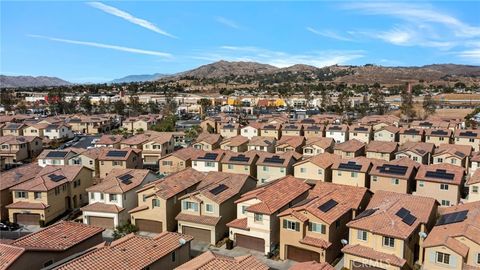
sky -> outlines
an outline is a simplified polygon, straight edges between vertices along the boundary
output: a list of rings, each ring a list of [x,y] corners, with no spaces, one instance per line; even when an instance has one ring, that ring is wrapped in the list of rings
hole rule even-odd
[[[155,1],[135,2],[127,1],[89,2],[69,1],[0,1],[1,34],[0,47],[0,73],[6,75],[54,76],[73,82],[103,82],[129,75],[160,73],[170,74],[190,69],[219,60],[238,61],[254,61],[284,67],[296,64],[307,64],[319,67],[336,64],[364,65],[373,64],[388,66],[416,66],[438,63],[448,63],[480,65],[480,1],[389,2],[345,1],[293,2],[251,1],[247,2]]]

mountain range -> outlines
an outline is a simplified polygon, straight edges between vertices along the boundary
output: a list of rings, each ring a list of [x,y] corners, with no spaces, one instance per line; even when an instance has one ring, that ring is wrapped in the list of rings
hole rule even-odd
[[[35,77],[33,76],[12,76],[0,75],[0,87],[3,88],[27,87],[55,86],[70,85],[71,83],[56,77],[40,76]]]
[[[169,76],[167,74],[157,73],[153,74],[149,74],[135,75],[130,75],[117,79],[112,80],[110,83],[124,83],[137,82],[152,81],[160,79],[164,77]]]

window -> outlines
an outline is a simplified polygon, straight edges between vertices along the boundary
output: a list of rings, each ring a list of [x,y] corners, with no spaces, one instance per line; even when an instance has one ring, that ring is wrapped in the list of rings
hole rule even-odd
[[[100,193],[100,196],[101,200],[104,200],[104,194],[102,193]]]
[[[480,264],[480,253],[478,253],[477,256],[477,264]]]
[[[441,190],[448,190],[448,186],[449,188],[448,184],[441,184],[440,187]]]
[[[443,158],[437,158],[437,162],[440,163],[442,163],[443,162]]]
[[[285,172],[285,168],[280,168],[280,172],[283,173]]]
[[[160,201],[157,199],[153,199],[152,202],[152,208],[155,208],[160,206]]]
[[[376,182],[377,180],[377,176],[372,176],[372,181]]]
[[[399,179],[395,178],[392,178],[391,182],[392,180],[392,184],[397,185],[399,185]]]
[[[450,260],[450,254],[448,254],[440,252],[436,252],[436,260],[438,263],[449,264]]]
[[[122,161],[114,161],[112,162],[113,166],[122,166]]]
[[[193,202],[185,201],[184,204],[184,208],[185,210],[194,211],[198,211],[198,204]]]
[[[172,262],[175,262],[176,260],[176,253],[177,252],[173,251],[171,257]]]
[[[441,141],[444,141],[444,137],[439,137],[440,142]]]
[[[268,167],[267,166],[263,166],[263,171],[268,171]]]
[[[420,181],[418,182],[419,186],[420,187],[424,187],[424,181]]]
[[[15,192],[15,197],[18,198],[28,198],[28,196],[27,192],[23,191],[19,191]]]
[[[302,173],[306,173],[306,168],[300,168],[300,172]]]
[[[342,172],[341,171],[337,171],[337,176],[342,176]]]
[[[93,200],[95,196],[94,195],[93,191],[91,194],[90,192],[90,199],[92,199]]]
[[[257,222],[261,222],[259,223],[263,222],[263,215],[261,214],[254,213],[254,221]]]
[[[351,172],[351,176],[352,178],[356,178],[358,175],[358,173],[356,172]]]
[[[142,201],[145,202],[146,200],[146,196],[144,193],[142,196]]]
[[[454,164],[456,164],[456,159],[451,159],[451,163]]]
[[[244,214],[246,213],[246,210],[247,206],[241,206],[241,213]]]
[[[232,164],[228,164],[228,169],[233,169],[233,165]]]
[[[300,229],[300,223],[298,222],[296,222],[284,219],[283,222],[283,227],[287,229],[295,231],[299,231]]]
[[[206,208],[206,212],[213,213],[214,212],[213,205],[211,204],[206,204],[205,206]]]
[[[479,193],[479,187],[477,186],[472,186],[472,193]]]
[[[365,241],[367,241],[368,234],[367,231],[359,230],[357,232],[357,239]]]
[[[249,167],[248,166],[244,166],[244,170],[247,171],[249,170]]]
[[[450,206],[450,201],[448,200],[442,200],[441,203],[442,206]]]
[[[476,141],[472,138],[471,139],[470,137],[469,142],[473,142],[472,143]]]
[[[109,201],[111,201],[116,202],[117,200],[117,195],[115,194],[109,194]]]
[[[197,162],[195,160],[193,163],[193,166],[197,166]]]
[[[321,175],[323,174],[322,169],[318,169],[318,174]]]
[[[37,200],[42,198],[42,193],[40,192],[34,192],[34,199]]]
[[[414,161],[418,161],[418,157],[414,156],[413,159]]]
[[[215,167],[215,163],[213,162],[206,162],[205,165],[207,167]]]
[[[383,240],[383,245],[387,247],[394,247],[395,241],[395,239],[391,237],[385,237],[384,235]]]
[[[326,225],[322,224],[315,223],[311,222],[309,222],[309,230],[313,232],[321,233],[322,234],[326,234]]]

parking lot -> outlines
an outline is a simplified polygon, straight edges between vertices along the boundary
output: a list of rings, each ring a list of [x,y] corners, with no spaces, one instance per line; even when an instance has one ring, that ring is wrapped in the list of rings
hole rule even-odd
[[[98,139],[101,137],[98,135],[76,135],[74,138],[62,144],[58,149],[62,149],[70,147],[81,148],[86,149],[94,145],[94,144],[93,140]]]

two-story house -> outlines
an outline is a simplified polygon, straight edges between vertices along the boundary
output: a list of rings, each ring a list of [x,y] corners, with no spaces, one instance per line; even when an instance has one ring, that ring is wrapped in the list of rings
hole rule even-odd
[[[256,189],[242,195],[240,199],[236,200],[236,219],[226,224],[230,229],[229,237],[238,246],[263,252],[266,254],[274,249],[274,247],[280,243],[280,220],[277,215],[307,197],[310,186],[303,181],[292,176],[287,176],[282,178],[261,186]]]
[[[193,168],[198,171],[204,172],[208,172],[212,171],[217,172],[221,171],[222,169],[221,161],[225,155],[226,151],[217,149],[218,150],[207,152],[199,153],[196,157],[192,158],[192,168]]]
[[[42,152],[38,157],[37,162],[38,160],[38,165],[44,167],[48,165],[68,165],[70,159],[78,155],[83,150],[75,149],[53,150],[49,150],[47,149],[42,151]]]
[[[335,162],[332,166],[332,182],[338,184],[363,187],[370,188],[370,181],[369,172],[372,166],[372,161],[365,157],[357,157],[352,159],[342,159]]]
[[[424,142],[425,130],[420,128],[400,128],[399,135],[399,144],[402,145],[408,142]]]
[[[458,204],[463,196],[463,189],[465,181],[465,169],[458,166],[442,163],[444,164],[421,165],[417,173],[416,178],[417,182],[415,195],[430,197],[435,199],[439,202],[441,206],[450,206]]]
[[[366,157],[369,158],[379,159],[387,161],[393,160],[398,149],[398,143],[396,142],[380,141],[371,141],[371,142],[367,144],[365,149]]]
[[[63,123],[54,124],[50,124],[46,126],[43,132],[44,137],[53,140],[64,140],[75,137],[74,136],[73,132],[70,125]]]
[[[268,137],[256,136],[251,138],[248,144],[248,150],[251,151],[251,150],[258,151],[262,151],[271,153],[275,153],[276,139],[272,137]]]
[[[326,127],[325,132],[325,137],[334,139],[335,143],[341,143],[346,142],[349,138],[349,130],[347,125],[335,125],[331,124]]]
[[[480,151],[478,152],[476,152],[472,153],[472,156],[470,160],[470,164],[469,173],[472,174],[477,171],[480,167]]]
[[[415,190],[415,179],[416,173],[420,164],[405,157],[396,160],[374,164],[370,172],[370,190],[375,193],[379,190],[391,191],[399,193],[410,194]]]
[[[222,140],[222,136],[219,134],[201,133],[197,138],[195,142],[193,145],[194,148],[206,151],[211,151],[220,148],[220,143]]]
[[[227,150],[235,152],[244,152],[248,150],[248,146],[249,140],[248,138],[240,135],[232,137],[230,137],[223,140],[220,144],[220,149],[225,150]]]
[[[10,188],[13,196],[13,203],[6,206],[9,213],[9,220],[20,224],[31,225],[42,225],[47,224],[66,212],[79,207],[87,203],[88,199],[86,189],[92,185],[92,171],[86,167],[65,165],[63,166],[46,166],[34,178],[14,186]]]
[[[448,269],[463,270],[478,269],[480,265],[480,241],[478,232],[480,231],[480,212],[477,210],[480,209],[480,201],[462,204],[442,209],[441,215],[436,224],[426,238],[421,247],[424,251],[422,266],[424,270],[444,270]]]
[[[385,191],[378,191],[373,196],[365,211],[358,215],[351,221],[347,225],[349,229],[349,235],[348,244],[341,250],[344,254],[344,267],[350,269],[385,269],[392,270],[413,269],[416,262],[421,261],[420,247],[423,242],[421,235],[427,234],[434,225],[437,211],[437,204],[435,200],[430,198]]]
[[[259,157],[259,154],[257,154],[257,151],[247,151],[249,152],[241,153],[231,152],[227,152],[223,158],[221,163],[222,169],[220,170],[224,172],[231,173],[244,174],[249,175],[255,178],[257,177],[257,161]],[[259,153],[262,154],[262,152]]]
[[[473,147],[474,151],[480,151],[480,131],[478,130],[466,130],[458,129],[455,131],[454,138],[454,142],[455,144],[464,145],[469,145]]]
[[[374,131],[374,141],[398,142],[399,140],[399,133],[400,129],[398,127],[394,126],[385,126],[377,130],[376,128]]]
[[[138,203],[136,191],[141,187],[157,179],[157,176],[148,170],[138,169],[113,169],[110,173],[97,184],[87,188],[89,204],[81,208],[83,216],[83,223],[108,229],[113,229],[118,226],[126,223],[130,220],[129,211],[136,207]]]
[[[98,158],[100,166],[99,169],[99,173],[100,177],[104,177],[108,175],[113,169],[139,169],[143,168],[143,164],[141,156],[142,151],[138,149],[126,148],[120,149],[102,148]]]
[[[240,129],[240,135],[249,138],[247,139],[251,139],[254,137],[261,136],[261,128],[263,125],[262,123],[256,122],[250,122],[249,124],[245,126]]]
[[[42,152],[43,148],[42,140],[40,137],[22,136],[13,136],[10,135],[6,136],[0,136],[0,159],[2,159],[5,165],[1,167],[2,170],[4,166],[8,168],[16,166],[21,162],[32,160],[36,157]]]
[[[206,173],[199,172],[191,168],[188,168],[169,175],[164,178],[154,181],[137,190],[138,202],[138,206],[129,211],[131,218],[131,223],[137,226],[140,231],[149,232],[160,233],[164,231],[177,231],[177,222],[174,218],[181,212],[181,204],[180,197],[195,190],[196,186],[205,178]]]
[[[191,147],[186,147],[188,148],[183,148],[176,151],[172,153],[160,158],[158,162],[159,168],[159,173],[163,175],[168,175],[186,169],[184,168],[192,167],[192,159],[206,153],[202,150]]]
[[[37,136],[43,138],[44,136],[44,132],[45,128],[50,124],[46,123],[37,122],[35,123],[28,123],[27,122],[26,127],[23,132],[24,134],[24,136]]]
[[[353,125],[349,127],[349,139],[355,139],[364,143],[367,144],[372,140],[372,128],[369,126],[368,126]]]
[[[99,178],[100,174],[100,167],[99,156],[102,151],[102,148],[81,149],[75,148],[76,149],[72,149],[72,151],[77,154],[68,159],[68,165],[74,165],[83,166],[88,168],[94,171],[94,176]]]
[[[175,145],[173,134],[168,132],[162,133],[164,132],[157,132],[148,134],[148,139],[143,143],[142,148],[142,152],[143,164],[148,165],[155,166],[158,164],[158,160],[162,157],[174,151],[174,143]]]
[[[476,172],[469,177],[466,183],[466,185],[468,188],[468,199],[467,197],[468,202],[480,201],[480,170],[477,170]]]
[[[399,147],[398,151],[395,155],[396,159],[402,158],[403,157],[407,157],[411,159],[416,162],[427,165],[431,163],[432,156],[435,148],[435,145],[431,143],[415,142],[407,142]]]
[[[219,134],[224,138],[229,138],[234,137],[240,135],[240,125],[237,123],[221,123],[220,125],[219,123],[218,130]]]
[[[468,172],[470,165],[470,157],[472,154],[472,147],[469,145],[442,144],[441,144],[434,150],[433,159],[433,164],[437,164],[446,163],[462,167]]]
[[[307,180],[307,183],[314,184],[320,181],[323,182],[332,182],[332,166],[335,162],[340,160],[342,158],[338,155],[329,153],[322,153],[303,160],[294,164],[294,175],[296,178],[303,179]]]
[[[324,137],[325,135],[325,127],[324,125],[316,124],[304,124],[304,135],[307,140],[311,138],[320,137]]]
[[[281,138],[282,134],[281,127],[283,126],[279,123],[275,124],[276,123],[267,123],[262,126],[260,130],[260,133],[262,137],[271,137],[276,139],[277,140]]]
[[[267,270],[271,269],[252,254],[234,257],[216,254],[209,250],[208,250],[196,257],[190,260],[184,264],[174,269],[177,270],[201,270],[212,269],[212,270],[221,268],[224,269],[239,269],[262,270]],[[331,270],[329,269],[322,269],[325,270]]]
[[[293,174],[293,166],[296,162],[300,160],[302,156],[296,152],[291,151],[282,154],[278,154],[266,153],[260,156],[257,162],[257,178],[260,182],[257,184],[262,184],[268,182]]]
[[[95,143],[94,146],[97,147],[107,147],[111,148],[120,149],[120,145],[122,140],[125,139],[123,135],[112,135],[104,134],[106,135],[102,135]]]
[[[303,151],[302,147],[304,146],[305,142],[305,138],[302,136],[292,136],[282,135],[281,139],[277,141],[275,152],[278,153],[283,153],[291,151],[294,151],[301,154]]]
[[[122,139],[120,143],[120,149],[127,148],[139,149],[139,150],[143,149],[143,144],[145,144],[149,139],[149,134],[143,133],[139,134],[138,134]]]
[[[288,123],[288,124],[283,125],[282,130],[282,136],[304,136],[304,129],[303,125],[299,124],[292,123]]]
[[[302,262],[312,261],[333,263],[336,258],[340,255],[342,246],[341,240],[348,238],[348,229],[346,225],[366,207],[371,196],[367,188],[333,184],[331,183],[319,182],[310,193],[307,199],[295,205],[279,214],[281,227],[280,228],[280,259],[285,260],[287,259]]]
[[[436,128],[434,129],[427,129],[425,132],[425,142],[429,143],[433,143],[436,147],[440,146],[442,144],[449,144],[453,143],[453,132],[452,130],[447,128],[445,129]]]
[[[21,123],[6,123],[4,127],[2,128],[3,136],[24,136],[24,130],[27,126],[25,124]]]
[[[209,172],[205,178],[199,183],[196,190],[178,198],[181,202],[182,207],[180,212],[176,217],[178,224],[178,232],[193,236],[198,241],[203,241],[211,244],[215,244],[226,236],[228,236],[228,230],[227,223],[235,219],[237,216],[235,209],[235,202],[243,194],[253,189],[256,185],[256,180],[248,175],[224,173],[225,172]]]
[[[323,153],[333,153],[333,148],[335,144],[335,142],[333,138],[320,137],[311,137],[311,138],[306,139],[305,146],[303,146],[303,155],[306,156],[314,156]]]
[[[365,155],[365,143],[360,141],[356,139],[348,139],[350,140],[341,143],[335,144],[334,149],[334,154],[336,154],[342,157],[343,158],[352,158]]]

